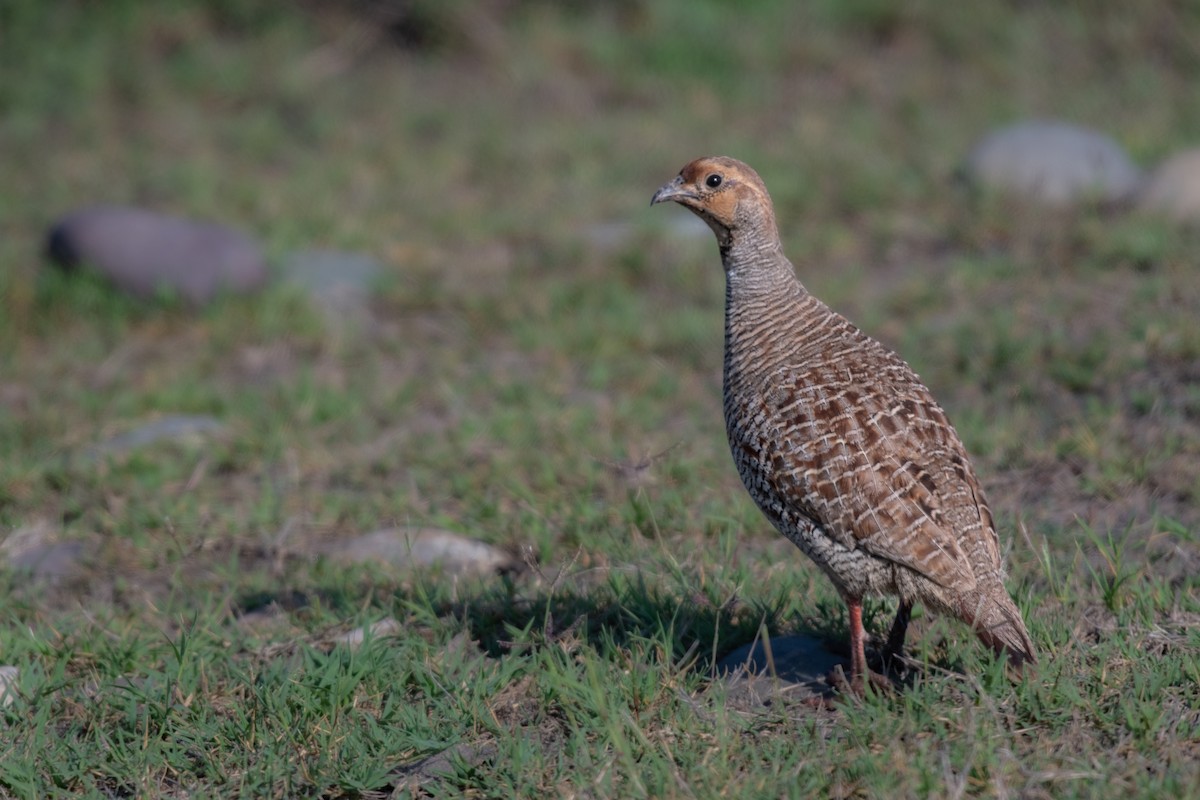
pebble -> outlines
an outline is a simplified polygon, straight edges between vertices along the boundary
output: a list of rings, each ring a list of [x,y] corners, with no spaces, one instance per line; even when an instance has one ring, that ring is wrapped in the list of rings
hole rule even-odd
[[[201,415],[187,415],[178,414],[164,416],[143,424],[100,443],[91,448],[88,454],[93,457],[103,454],[120,454],[163,441],[196,441],[205,436],[221,432],[225,429],[221,422],[212,417]]]
[[[366,254],[333,250],[304,250],[291,253],[282,259],[279,272],[282,280],[303,289],[316,304],[330,318],[337,321],[361,319],[370,315],[368,305],[373,288],[383,273],[382,264]]]
[[[344,541],[334,542],[326,548],[326,555],[335,561],[351,564],[377,564],[398,568],[439,567],[448,573],[457,575],[488,574],[515,568],[517,564],[510,555],[483,542],[448,531],[436,529],[389,528],[368,533]]]
[[[725,683],[728,690],[728,701],[735,707],[746,710],[767,705],[775,698],[793,700],[833,695],[825,678],[836,665],[844,664],[845,660],[829,652],[821,640],[813,637],[797,635],[769,639],[770,659],[761,640],[746,645],[730,653],[718,662],[716,669],[718,673],[725,673]]]
[[[7,535],[0,544],[0,562],[8,568],[25,575],[35,581],[42,581],[53,584],[78,574],[82,571],[83,563],[88,548],[83,541],[58,541],[56,528],[44,521],[39,521],[16,529]]]
[[[1162,215],[1179,222],[1192,223],[1200,222],[1200,147],[1178,153],[1168,159],[1152,172],[1138,198],[1139,208],[1145,211]]]
[[[454,775],[462,766],[475,767],[496,757],[500,751],[499,746],[490,735],[478,742],[462,742],[437,753],[400,766],[392,772],[397,785],[392,797],[409,796],[420,793],[420,788],[423,783]]]
[[[1065,206],[1091,199],[1114,202],[1128,198],[1138,189],[1142,175],[1122,147],[1105,134],[1065,122],[1032,120],[1013,124],[990,133],[973,148],[966,160],[965,171],[968,178],[982,187],[1020,195],[1051,206]]]
[[[369,255],[352,252],[333,250],[303,250],[293,252],[284,257],[280,264],[280,274],[282,279],[298,285],[316,296],[349,292],[365,294],[369,293],[383,271],[381,264]]]
[[[355,650],[362,645],[368,635],[373,639],[398,635],[402,629],[400,622],[390,617],[365,626],[354,629],[334,638],[334,644],[342,645]]]
[[[222,292],[246,293],[262,287],[268,279],[268,268],[259,243],[247,235],[226,225],[183,218],[134,207],[100,205],[79,209],[56,221],[47,238],[47,254],[68,271],[85,264],[96,270],[120,289],[138,297],[151,298],[161,291],[173,292],[197,307],[206,304]]]

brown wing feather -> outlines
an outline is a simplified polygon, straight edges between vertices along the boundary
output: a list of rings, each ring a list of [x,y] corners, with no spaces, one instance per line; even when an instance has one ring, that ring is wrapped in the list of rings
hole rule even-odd
[[[998,549],[987,508],[976,499],[981,495],[957,437],[944,414],[908,367],[899,362],[865,380],[844,363],[776,373],[763,394],[764,412],[786,435],[773,438],[777,451],[765,455],[774,463],[769,478],[779,498],[819,523],[827,534],[842,544],[903,565],[948,588],[967,592],[977,584],[971,560],[963,548],[974,549],[982,538],[998,564]],[[862,394],[863,385],[872,386],[872,394]]]

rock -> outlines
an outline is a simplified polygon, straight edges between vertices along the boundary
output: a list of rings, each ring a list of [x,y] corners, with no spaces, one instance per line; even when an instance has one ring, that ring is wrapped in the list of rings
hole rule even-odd
[[[965,173],[971,181],[985,188],[1016,194],[1052,206],[1065,206],[1088,200],[1115,202],[1128,198],[1137,190],[1142,175],[1121,147],[1107,135],[1078,126],[1056,121],[1026,121],[1002,128],[989,134],[972,149],[966,160]]]
[[[332,250],[305,250],[291,253],[284,258],[280,266],[281,277],[305,289],[315,295],[348,291],[365,294],[370,292],[374,283],[382,273],[382,267],[378,261],[365,254]]]
[[[326,555],[336,561],[349,564],[375,564],[401,568],[433,567],[438,566],[450,574],[484,574],[513,569],[516,565],[511,556],[485,543],[447,531],[436,529],[393,528],[367,533],[345,541],[333,543],[325,549]]]
[[[68,541],[36,546],[11,559],[9,563],[13,569],[30,573],[34,578],[56,582],[77,573],[85,550],[84,543],[77,541]]]
[[[334,318],[349,314],[357,317],[365,315],[372,288],[384,272],[381,264],[369,256],[357,253],[329,250],[306,250],[291,253],[283,259],[280,269],[282,279],[305,290],[321,308]]]
[[[0,544],[0,563],[35,580],[54,584],[78,574],[83,570],[83,561],[87,548],[83,541],[58,541],[55,528],[43,520],[12,531]]]
[[[790,636],[769,639],[770,659],[761,640],[744,646],[730,653],[717,664],[716,672],[726,674],[725,681],[728,691],[728,702],[737,708],[748,710],[767,705],[774,699],[802,700],[813,697],[833,695],[825,678],[836,665],[844,664],[845,660],[830,653],[819,639],[806,636]]]
[[[1138,205],[1142,210],[1163,215],[1180,222],[1200,222],[1200,147],[1181,152],[1167,159],[1150,175],[1138,197]]]
[[[494,758],[499,752],[499,748],[493,737],[486,736],[479,741],[459,743],[440,752],[400,766],[393,770],[392,777],[397,784],[392,797],[410,796],[410,792],[415,793],[423,783],[454,775],[462,767],[476,767]]]
[[[17,682],[19,675],[19,671],[17,667],[13,666],[0,666],[0,708],[8,707],[15,702],[17,695]]]
[[[402,629],[401,623],[393,618],[386,618],[367,626],[354,629],[334,638],[334,644],[342,645],[354,649],[360,647],[368,635],[373,639],[384,637],[396,636]]]
[[[224,427],[216,418],[200,415],[168,415],[140,425],[131,430],[100,443],[90,449],[88,455],[93,457],[103,454],[116,454],[126,452],[162,441],[196,440],[204,436],[222,431]]]
[[[52,227],[47,240],[47,254],[68,271],[83,265],[92,267],[122,290],[140,297],[152,297],[160,291],[174,292],[192,304],[199,306],[209,302],[221,292],[245,293],[261,287],[268,279],[268,269],[260,247],[252,238],[227,226],[172,216],[134,207],[94,206],[75,211],[62,218]]]

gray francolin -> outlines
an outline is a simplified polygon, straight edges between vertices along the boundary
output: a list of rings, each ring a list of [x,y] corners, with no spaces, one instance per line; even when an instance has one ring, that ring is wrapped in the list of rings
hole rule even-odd
[[[965,449],[941,407],[906,362],[806,291],[783,253],[771,199],[761,178],[749,166],[728,157],[708,157],[693,161],[653,195],[652,204],[673,200],[702,218],[716,235],[726,276],[724,375],[724,413],[732,456],[746,488],[766,517],[827,574],[849,607],[851,688],[861,694],[866,677],[874,678],[866,664],[861,601],[867,595],[898,595],[899,609],[885,648],[885,657],[900,653],[913,603],[965,620],[983,641],[1018,667],[1037,660],[1020,612],[1004,587],[1005,575],[994,521]]]

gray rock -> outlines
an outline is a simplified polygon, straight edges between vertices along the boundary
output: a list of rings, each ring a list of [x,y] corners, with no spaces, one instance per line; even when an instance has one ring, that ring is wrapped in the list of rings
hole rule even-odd
[[[372,639],[395,636],[402,630],[401,622],[389,617],[366,626],[357,628],[335,637],[334,644],[345,646],[351,649],[356,649],[362,645],[369,634]]]
[[[16,570],[30,573],[34,578],[55,582],[75,574],[79,571],[85,549],[84,542],[68,541],[41,545],[30,549],[11,559],[10,566]]]
[[[171,441],[198,440],[204,436],[220,432],[225,428],[219,421],[211,417],[200,415],[167,415],[136,427],[131,430],[113,437],[94,446],[87,454],[92,457],[104,454],[120,454],[162,441]]]
[[[1130,197],[1138,188],[1142,175],[1123,149],[1109,136],[1083,127],[1056,121],[1025,121],[994,131],[978,143],[966,158],[965,171],[968,178],[982,187],[1020,195],[1050,206],[1065,206],[1086,200],[1119,201]]]
[[[347,314],[357,318],[365,315],[372,289],[383,273],[383,267],[378,261],[364,254],[331,250],[304,250],[288,254],[279,265],[282,280],[302,288],[327,314],[336,319]]]
[[[17,667],[13,666],[0,666],[0,708],[11,706],[15,702],[17,695],[17,682],[19,675],[19,671]]]
[[[397,782],[393,797],[409,796],[417,791],[423,783],[456,774],[460,765],[468,767],[477,766],[495,757],[499,752],[499,747],[493,738],[489,736],[479,741],[460,743],[435,754],[417,760],[399,767],[393,771],[392,778]]]
[[[830,653],[819,639],[806,636],[789,636],[769,639],[770,658],[761,640],[744,646],[730,653],[717,664],[717,672],[726,674],[725,680],[729,702],[736,707],[747,710],[768,704],[772,699],[804,700],[810,698],[831,696],[832,692],[825,678],[835,666],[843,664],[845,660]]]
[[[57,222],[50,231],[46,250],[52,259],[67,270],[86,265],[95,269],[120,289],[140,297],[152,297],[161,290],[174,292],[194,305],[202,305],[212,300],[219,292],[244,293],[261,287],[268,279],[268,269],[259,244],[244,233],[220,224],[192,220],[132,207],[96,206],[72,212]]]
[[[393,528],[367,533],[342,542],[334,542],[326,548],[325,554],[333,560],[343,563],[385,565],[398,568],[439,567],[451,574],[485,574],[515,568],[512,556],[485,543],[447,531],[436,529]]]
[[[367,294],[382,273],[382,266],[373,258],[364,254],[332,250],[303,250],[288,254],[280,264],[281,277],[305,289],[315,295],[350,291]]]
[[[1138,205],[1142,210],[1163,215],[1180,222],[1200,222],[1200,147],[1181,152],[1167,159],[1149,177],[1138,198]]]
[[[56,529],[47,522],[41,521],[14,530],[0,542],[0,563],[37,581],[43,581],[53,584],[78,574],[82,571],[87,548],[83,541],[58,541]]]

